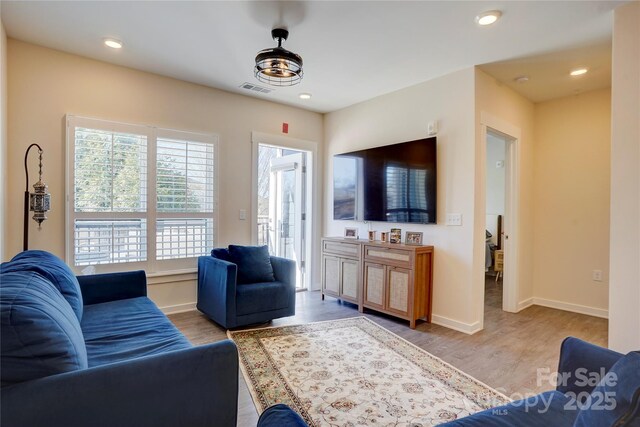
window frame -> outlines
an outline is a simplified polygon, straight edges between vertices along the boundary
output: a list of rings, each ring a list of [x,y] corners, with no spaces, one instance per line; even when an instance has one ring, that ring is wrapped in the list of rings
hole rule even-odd
[[[193,142],[211,144],[213,148],[213,211],[210,215],[200,212],[174,212],[160,216],[180,219],[185,218],[210,218],[213,222],[213,247],[217,246],[219,223],[218,198],[219,194],[219,138],[217,134],[205,133],[168,129],[146,125],[139,125],[72,115],[68,114],[66,118],[65,215],[65,256],[67,264],[77,273],[88,267],[94,267],[97,273],[102,273],[143,269],[150,274],[172,274],[179,272],[195,271],[197,257],[158,260],[156,252],[157,196],[156,192],[157,140],[164,138]],[[75,211],[74,195],[75,187],[75,127],[144,135],[147,140],[147,207],[146,212],[133,213],[111,212],[98,212],[78,215]],[[75,244],[74,231],[75,220],[84,217],[112,219],[146,218],[147,261],[93,264],[89,266],[75,266]]]

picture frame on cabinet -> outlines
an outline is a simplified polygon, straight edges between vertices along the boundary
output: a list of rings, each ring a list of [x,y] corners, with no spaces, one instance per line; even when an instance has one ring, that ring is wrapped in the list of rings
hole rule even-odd
[[[408,245],[422,245],[423,241],[423,233],[421,232],[413,232],[407,231],[405,237],[405,244]]]
[[[345,238],[356,239],[358,238],[358,228],[352,227],[345,227],[344,232],[344,236]]]

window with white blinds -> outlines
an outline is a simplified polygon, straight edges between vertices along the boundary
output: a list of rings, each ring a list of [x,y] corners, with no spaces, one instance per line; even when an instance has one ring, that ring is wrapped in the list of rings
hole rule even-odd
[[[215,246],[216,170],[216,150],[217,138],[213,135],[206,135],[68,116],[67,121],[68,136],[67,141],[68,160],[67,177],[67,256],[71,264],[77,267],[92,265],[107,265],[102,270],[109,271],[108,264],[119,264],[113,269],[144,268],[150,272],[195,267],[195,257],[206,254]]]

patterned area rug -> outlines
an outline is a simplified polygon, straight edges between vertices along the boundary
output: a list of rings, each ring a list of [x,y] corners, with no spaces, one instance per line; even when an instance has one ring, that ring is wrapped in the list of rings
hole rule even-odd
[[[228,336],[235,341],[239,350],[241,368],[259,413],[274,403],[285,403],[298,412],[310,426],[335,425],[343,426],[372,425],[432,426],[477,412],[509,401],[507,397],[369,320],[363,317],[301,325],[228,332]]]

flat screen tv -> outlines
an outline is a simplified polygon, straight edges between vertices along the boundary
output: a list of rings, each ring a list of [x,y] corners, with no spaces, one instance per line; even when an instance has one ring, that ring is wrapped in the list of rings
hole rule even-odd
[[[383,146],[349,153],[335,155],[333,160],[334,220],[352,220],[379,221],[401,223],[436,223],[436,178],[437,174],[436,153],[436,137]]]

